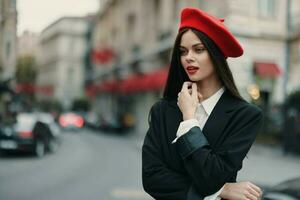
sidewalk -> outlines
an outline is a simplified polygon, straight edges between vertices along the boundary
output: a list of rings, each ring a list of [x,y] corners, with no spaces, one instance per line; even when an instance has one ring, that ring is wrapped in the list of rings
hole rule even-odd
[[[300,177],[300,155],[294,155],[290,154],[284,155],[280,147],[276,147],[266,146],[259,144],[255,144],[251,149],[244,161],[242,170],[238,173],[238,181],[242,181],[246,180],[262,186],[272,186],[286,180],[298,177]]]

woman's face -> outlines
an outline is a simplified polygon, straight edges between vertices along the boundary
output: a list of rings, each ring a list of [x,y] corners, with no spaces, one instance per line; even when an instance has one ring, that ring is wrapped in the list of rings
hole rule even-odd
[[[208,52],[205,47],[204,45],[198,37],[190,30],[189,30],[183,34],[181,40],[179,49],[180,53],[180,55],[181,63],[190,80],[194,82],[201,82],[206,81],[217,80],[217,75],[215,72],[214,67]]]

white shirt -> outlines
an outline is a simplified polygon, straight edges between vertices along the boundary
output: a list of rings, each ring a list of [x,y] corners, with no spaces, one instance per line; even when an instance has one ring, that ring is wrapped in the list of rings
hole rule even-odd
[[[186,120],[180,123],[179,127],[176,134],[177,137],[173,141],[172,143],[175,143],[179,137],[185,134],[193,127],[197,126],[202,130],[206,122],[214,108],[218,101],[221,97],[225,90],[222,86],[220,89],[207,99],[198,104],[198,105],[195,112],[195,118],[193,119]],[[219,196],[223,188],[223,186],[219,191],[212,195],[205,197],[204,200],[218,200],[222,199]]]

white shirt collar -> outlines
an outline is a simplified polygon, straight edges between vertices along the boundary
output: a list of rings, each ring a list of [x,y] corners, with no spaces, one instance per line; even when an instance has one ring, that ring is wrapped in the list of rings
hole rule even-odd
[[[202,105],[205,111],[208,115],[209,116],[214,108],[218,101],[221,97],[225,90],[225,88],[223,87],[221,88],[211,96],[205,100],[200,103],[200,105]]]

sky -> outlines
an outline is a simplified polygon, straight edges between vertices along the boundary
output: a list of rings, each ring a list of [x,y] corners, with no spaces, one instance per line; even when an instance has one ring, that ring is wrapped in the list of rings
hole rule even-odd
[[[61,17],[66,16],[83,16],[90,13],[97,11],[99,7],[99,0],[17,0],[18,20],[18,36],[25,30],[27,30],[38,33],[42,31],[47,26]]]

